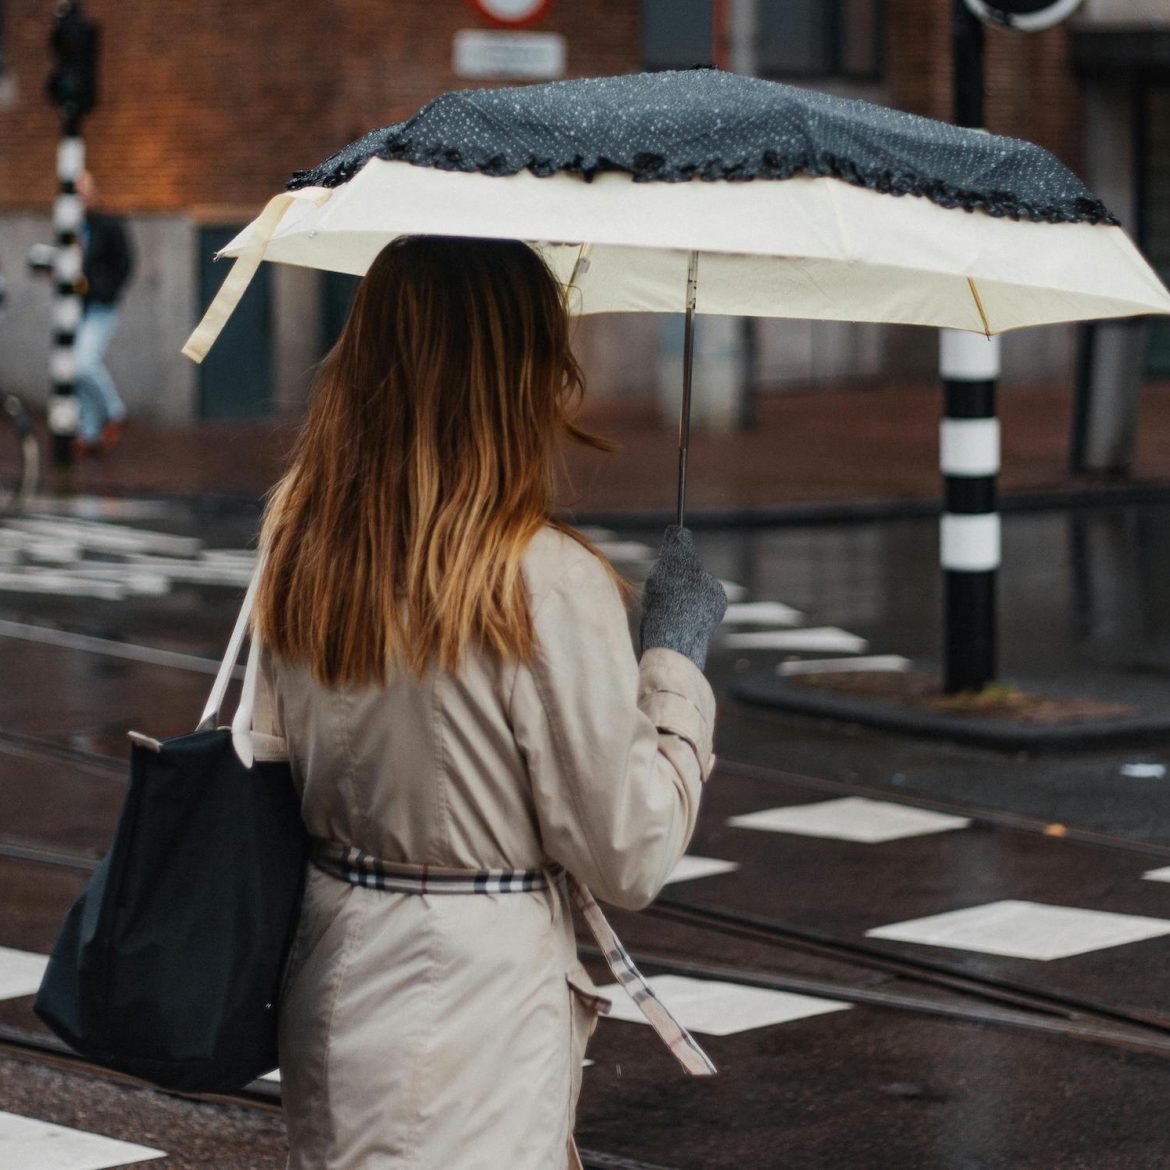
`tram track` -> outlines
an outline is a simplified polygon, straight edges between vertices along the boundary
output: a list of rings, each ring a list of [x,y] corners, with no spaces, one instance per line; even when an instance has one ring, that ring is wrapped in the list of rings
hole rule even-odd
[[[710,935],[717,934],[769,944],[781,955],[785,952],[824,958],[869,974],[878,973],[955,997],[950,999],[847,982],[696,960],[692,949],[687,957],[638,948],[638,962],[655,971],[794,993],[876,1007],[958,1019],[968,1022],[1058,1035],[1170,1059],[1170,1021],[1161,1016],[1121,1011],[1084,999],[1047,992],[1028,985],[962,972],[944,963],[898,955],[884,949],[773,920],[662,897],[641,913]],[[0,841],[0,858],[89,872],[98,866],[97,858]],[[584,943],[579,949],[585,957],[601,959],[600,951]]]
[[[732,779],[752,780],[844,796],[858,796],[966,818],[978,824],[1030,833],[1048,838],[1125,851],[1170,862],[1170,842],[1162,844],[962,802],[891,791],[877,785],[798,773],[720,755],[716,769],[718,775]],[[0,751],[77,764],[107,772],[125,775],[127,760],[74,747],[44,737],[0,729]]]
[[[9,754],[43,760],[47,759],[80,765],[92,770],[125,774],[126,762],[107,755],[78,748],[39,736],[0,729],[0,751]]]
[[[961,1017],[969,1021],[1055,1032],[1124,1047],[1138,1046],[1143,1050],[1170,1057],[1170,1021],[1158,1015],[1122,1011],[1076,997],[1047,992],[1031,986],[964,972],[943,963],[898,955],[885,950],[763,918],[705,907],[673,899],[660,899],[641,913],[682,925],[775,946],[778,950],[814,956],[975,1001],[980,1007],[840,982],[707,964],[691,959],[638,951],[638,962],[673,973],[683,974],[912,1011]]]
[[[1023,996],[1013,1000],[1020,1008],[985,1002],[977,987],[964,992],[968,1001],[936,998],[821,979],[706,963],[675,955],[638,950],[638,965],[652,972],[715,980],[745,986],[835,1000],[855,1004],[943,1017],[981,1025],[1018,1029],[1095,1043],[1170,1059],[1170,1028],[1162,1029],[1134,1021],[1127,1025],[1122,1017],[1055,1013],[1049,1005],[1036,1002],[1025,1010]],[[590,947],[580,946],[581,955],[601,960],[601,952]]]
[[[8,1056],[31,1061],[65,1071],[82,1073],[138,1089],[145,1087],[150,1091],[196,1101],[263,1111],[271,1114],[282,1115],[280,1085],[260,1079],[231,1094],[191,1094],[162,1089],[137,1079],[96,1065],[75,1053],[53,1035],[41,1036],[0,1023],[0,1057]],[[582,1147],[579,1151],[585,1170],[678,1170],[673,1167],[650,1163],[616,1154]]]
[[[868,974],[879,973],[909,985],[930,988],[934,995],[920,994],[703,961],[691,950],[686,957],[638,950],[639,961],[654,970],[842,1000],[853,1003],[955,1018],[978,1023],[1047,1033],[1170,1058],[1170,1019],[1157,1014],[1125,1011],[1077,997],[1058,994],[1008,980],[963,971],[947,963],[897,954],[889,949],[801,927],[759,915],[747,914],[673,897],[661,897],[643,913],[698,932],[703,937],[734,937],[773,947],[778,955],[797,953],[826,959]],[[957,802],[893,793],[873,785],[791,772],[722,757],[717,770],[728,779],[770,782],[814,792],[867,797],[965,817],[975,823],[1170,861],[1170,848],[1118,835],[1060,825],[1037,818]],[[51,843],[0,838],[0,858],[11,862],[88,873],[99,865],[99,856],[58,848]],[[0,731],[0,750],[119,772],[125,769],[124,762],[31,735]],[[0,1029],[0,1045],[8,1043]]]
[[[963,817],[978,824],[1030,833],[1044,837],[1126,851],[1157,859],[1170,860],[1170,843],[1147,842],[1137,838],[1082,828],[1068,824],[957,801],[942,800],[916,793],[908,794],[861,782],[814,776],[720,756],[715,770],[727,778],[759,781],[844,796],[857,796],[918,809]]]

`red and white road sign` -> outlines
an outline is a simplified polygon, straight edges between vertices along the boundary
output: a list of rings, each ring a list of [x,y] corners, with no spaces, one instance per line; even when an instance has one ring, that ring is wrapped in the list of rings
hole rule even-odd
[[[520,28],[534,24],[543,17],[551,6],[553,0],[470,0],[471,6],[484,17],[498,25],[511,28]]]

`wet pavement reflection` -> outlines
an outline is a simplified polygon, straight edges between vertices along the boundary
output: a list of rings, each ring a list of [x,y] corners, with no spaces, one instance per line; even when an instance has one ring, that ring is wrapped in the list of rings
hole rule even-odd
[[[1162,975],[1170,958],[1170,882],[1147,876],[1170,864],[1169,743],[1031,757],[882,733],[755,708],[728,698],[727,687],[744,670],[770,670],[785,659],[866,653],[937,662],[942,611],[936,521],[924,519],[697,531],[697,546],[740,604],[708,664],[721,701],[716,745],[721,764],[711,781],[690,853],[738,868],[670,885],[644,915],[615,914],[615,923],[648,972],[838,1001],[846,1009],[704,1039],[723,1074],[712,1084],[682,1081],[636,1023],[603,1021],[592,1045],[580,1115],[581,1145],[670,1170],[840,1166],[872,1170],[951,1167],[1120,1168],[1170,1165],[1160,1106],[1170,1083],[1170,1002]],[[125,787],[126,730],[175,735],[194,725],[237,609],[260,513],[254,500],[91,501],[62,519],[107,527],[107,532],[188,538],[168,552],[105,548],[98,536],[0,525],[0,945],[40,954],[111,833]],[[1008,513],[999,592],[1002,675],[1105,690],[1119,700],[1168,707],[1170,684],[1170,506]],[[1055,957],[1036,959],[1010,934],[908,941],[903,928],[944,914],[1016,906],[1084,913],[1048,940]],[[649,568],[659,533],[614,526],[591,534],[634,581]],[[879,841],[851,836],[847,815],[861,801],[908,826]],[[27,996],[0,1001],[0,1025],[37,1029]],[[816,833],[792,829],[792,810],[824,804]],[[68,583],[114,583],[121,596],[75,596]],[[730,821],[780,809],[781,832]]]

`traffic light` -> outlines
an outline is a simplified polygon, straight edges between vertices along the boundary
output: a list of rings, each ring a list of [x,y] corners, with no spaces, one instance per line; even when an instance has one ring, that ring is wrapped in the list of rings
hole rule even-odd
[[[54,64],[47,83],[48,95],[68,123],[76,122],[91,112],[96,102],[96,77],[99,28],[82,11],[81,0],[65,0],[58,8],[50,38]]]

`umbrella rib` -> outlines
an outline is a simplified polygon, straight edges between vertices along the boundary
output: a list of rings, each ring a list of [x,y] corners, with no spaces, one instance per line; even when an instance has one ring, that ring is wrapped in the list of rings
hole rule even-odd
[[[989,340],[992,334],[987,316],[977,287],[973,277],[968,276],[967,281],[981,320],[985,334]]]

